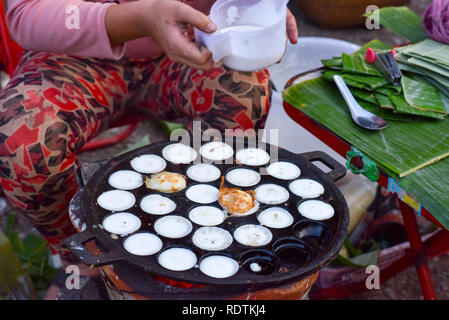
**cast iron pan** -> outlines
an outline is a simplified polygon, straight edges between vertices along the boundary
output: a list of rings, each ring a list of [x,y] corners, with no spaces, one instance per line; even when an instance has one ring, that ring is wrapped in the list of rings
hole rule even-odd
[[[218,252],[209,252],[199,249],[192,243],[191,236],[200,227],[193,222],[193,231],[187,236],[181,239],[170,239],[160,236],[164,244],[162,250],[152,256],[143,257],[130,254],[122,246],[125,237],[111,237],[111,234],[101,228],[102,221],[110,212],[98,206],[95,201],[101,193],[113,189],[108,183],[108,177],[114,172],[120,170],[131,170],[130,161],[137,156],[145,154],[155,154],[161,156],[164,147],[175,142],[173,141],[153,144],[137,149],[112,159],[95,173],[85,187],[81,195],[81,210],[86,220],[86,230],[66,239],[65,243],[76,256],[87,265],[100,266],[122,261],[133,264],[145,272],[179,281],[206,285],[266,287],[300,279],[318,270],[336,256],[341,248],[347,233],[349,214],[345,199],[334,183],[346,174],[346,168],[323,152],[315,152],[296,154],[277,148],[278,160],[292,162],[301,168],[301,178],[310,178],[322,184],[326,192],[319,199],[333,206],[335,213],[331,219],[319,222],[310,220],[300,215],[297,210],[297,206],[303,199],[291,193],[288,201],[282,206],[292,214],[295,220],[292,226],[282,229],[270,229],[274,239],[267,245],[255,248],[242,245],[236,241],[226,250]],[[220,254],[228,256],[239,262],[241,268],[234,276],[223,279],[212,278],[202,273],[197,267],[181,272],[171,271],[160,266],[157,261],[158,254],[170,247],[184,247],[193,251],[197,256],[199,264],[203,258],[211,254]],[[198,183],[187,178],[187,188],[172,194],[165,194],[146,189],[145,184],[139,188],[131,191],[136,197],[136,205],[127,211],[135,214],[142,220],[142,226],[137,232],[146,231],[156,233],[153,228],[154,222],[161,217],[145,213],[139,207],[140,199],[149,194],[161,194],[177,202],[177,209],[172,214],[188,217],[189,210],[197,205],[186,198],[185,191],[188,187]],[[244,224],[258,224],[257,214],[270,206],[261,204],[257,213],[244,217],[229,217],[219,227],[226,229],[232,234],[237,227]],[[298,226],[310,225],[323,231],[321,237],[298,239]],[[261,180],[257,186],[242,189],[254,189],[259,185],[266,183],[275,183],[288,189],[289,181],[280,180],[268,175],[261,175]],[[258,170],[262,167],[249,167],[235,163],[235,151],[233,164],[215,164],[224,176],[228,170],[238,167]],[[185,175],[187,169],[191,164],[176,165],[167,161],[166,171],[175,172]],[[83,244],[94,239],[103,252],[100,256],[92,254]],[[266,266],[263,273],[253,273],[249,267],[250,262],[258,262]],[[321,162],[332,170],[326,173],[312,163]],[[209,184],[219,188],[220,179]],[[265,149],[269,154],[272,147],[267,144]],[[224,187],[235,187],[227,182]],[[233,147],[241,145],[234,140]],[[216,201],[212,205],[221,208]],[[249,147],[246,139],[243,146]]]

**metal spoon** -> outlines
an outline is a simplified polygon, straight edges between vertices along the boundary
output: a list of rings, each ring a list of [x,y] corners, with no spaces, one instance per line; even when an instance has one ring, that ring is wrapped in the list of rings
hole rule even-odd
[[[353,119],[355,123],[362,127],[366,129],[373,130],[381,130],[387,127],[387,122],[383,119],[376,115],[372,113],[367,111],[361,107],[355,99],[341,76],[335,74],[334,80],[349,108]]]

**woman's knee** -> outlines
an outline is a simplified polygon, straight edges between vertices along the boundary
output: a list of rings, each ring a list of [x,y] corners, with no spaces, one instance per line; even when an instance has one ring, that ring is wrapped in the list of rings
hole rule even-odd
[[[252,72],[239,72],[222,66],[220,75],[205,82],[204,89],[199,90],[205,95],[208,89],[214,98],[210,99],[210,108],[199,106],[199,102],[204,103],[208,101],[206,98],[199,95],[192,95],[192,104],[194,110],[200,111],[200,118],[218,129],[234,128],[249,129],[259,129],[264,127],[265,121],[271,104],[272,86],[270,80],[268,71],[264,70]]]
[[[18,197],[38,202],[39,196],[49,193],[55,193],[67,187],[67,177],[74,171],[75,163],[75,157],[70,148],[69,124],[59,118],[44,110],[26,110],[23,100],[20,104],[22,109],[18,108],[8,99],[3,98],[0,102],[0,143],[0,176],[3,188],[8,196],[16,195]],[[66,172],[62,177],[61,172]],[[19,99],[16,95],[13,99]],[[44,113],[43,118],[40,113]]]

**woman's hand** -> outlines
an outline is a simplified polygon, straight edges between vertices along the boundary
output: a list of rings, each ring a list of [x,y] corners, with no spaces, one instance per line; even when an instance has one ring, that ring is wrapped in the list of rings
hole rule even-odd
[[[140,0],[122,4],[109,6],[105,19],[106,27],[112,47],[134,39],[145,37],[150,37],[156,41],[168,57],[175,62],[183,63],[198,69],[205,70],[213,68],[212,54],[207,48],[198,46],[191,41],[192,27],[195,27],[205,32],[212,33],[216,31],[216,25],[203,13],[184,3],[174,0]],[[292,13],[287,8],[287,32],[289,40],[294,44],[298,42],[298,29],[296,20]]]
[[[110,6],[106,14],[106,25],[112,46],[123,43],[130,40],[142,37],[150,37],[156,41],[170,60],[188,65],[201,70],[207,70],[213,67],[212,55],[210,51],[204,47],[199,47],[189,39],[193,26],[205,32],[212,33],[216,31],[216,25],[203,13],[181,2],[173,0],[141,0],[119,5]]]
[[[298,41],[298,37],[299,33],[298,32],[298,28],[296,20],[294,16],[290,10],[288,8],[287,11],[287,31],[288,37],[290,41],[292,44],[296,44]]]

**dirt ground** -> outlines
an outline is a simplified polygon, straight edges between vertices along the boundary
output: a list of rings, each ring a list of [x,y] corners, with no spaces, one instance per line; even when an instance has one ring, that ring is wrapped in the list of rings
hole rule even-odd
[[[388,43],[398,44],[403,41],[386,30],[376,30],[370,31],[364,28],[351,28],[343,30],[324,30],[307,19],[300,11],[293,0],[291,0],[291,7],[298,19],[301,36],[320,36],[336,38],[353,42],[359,44],[363,44],[375,38],[377,38]],[[415,269],[410,267],[385,283],[381,285],[380,290],[375,290],[361,294],[352,295],[346,299],[368,300],[387,299],[397,300],[406,299],[422,299],[420,288]],[[167,139],[166,135],[161,129],[157,122],[146,122],[140,124],[138,129],[127,140],[112,147],[102,149],[101,151],[86,152],[79,155],[80,161],[95,161],[109,158],[139,141],[144,135],[148,135],[152,143]],[[433,259],[429,262],[433,277],[438,297],[449,300],[449,254],[441,257]],[[0,229],[4,228],[6,221],[7,213],[12,209],[4,198],[0,197]],[[431,0],[412,0],[410,5],[415,12],[422,14]],[[19,218],[17,222],[17,227],[24,234],[31,232],[37,232],[23,218]],[[107,136],[122,129],[114,129],[102,134]]]

